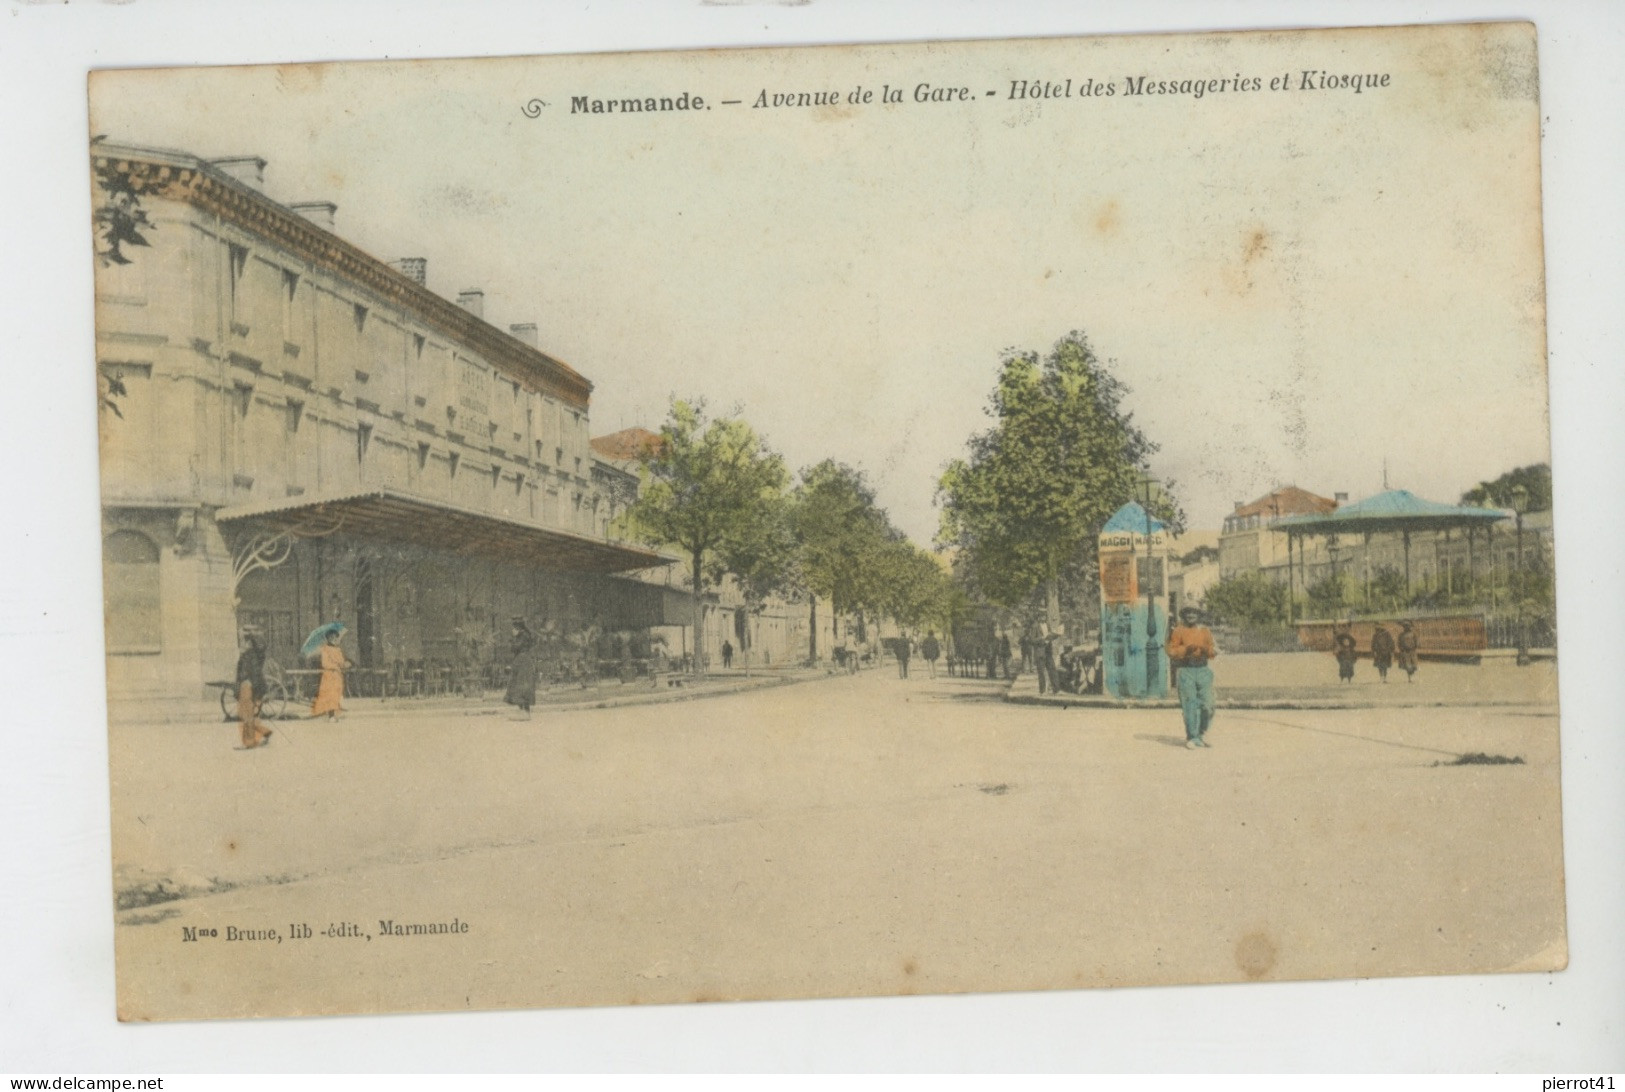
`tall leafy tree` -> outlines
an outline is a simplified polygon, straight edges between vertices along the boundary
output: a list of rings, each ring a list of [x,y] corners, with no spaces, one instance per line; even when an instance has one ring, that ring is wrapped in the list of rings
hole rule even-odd
[[[845,613],[880,608],[885,575],[882,564],[884,553],[900,536],[877,501],[862,472],[830,459],[803,470],[794,497],[790,523],[798,546],[801,579],[808,595],[811,635],[809,658],[817,659],[817,605],[820,598],[827,600],[836,618]]]
[[[644,484],[639,498],[626,513],[627,527],[645,542],[679,548],[688,557],[692,573],[693,619],[696,646],[703,629],[703,597],[706,581],[730,572],[739,577],[748,594],[762,594],[782,580],[790,563],[788,535],[783,531],[788,474],[782,458],[738,415],[707,419],[704,403],[673,400],[658,441],[642,457]],[[703,673],[702,656],[694,656],[694,673]]]
[[[1045,587],[1049,623],[1059,623],[1061,577],[1065,571],[1092,572],[1098,531],[1115,510],[1135,496],[1136,483],[1157,446],[1142,433],[1122,404],[1128,388],[1096,357],[1084,332],[1074,331],[1058,341],[1047,356],[1012,350],[1005,354],[987,412],[995,420],[993,427],[970,438],[968,458],[951,462],[940,479],[941,542],[958,546],[961,567],[976,591],[1001,606],[1017,607],[1039,586]],[[1178,511],[1165,492],[1153,508],[1178,524]]]
[[[937,559],[904,538],[893,542],[884,552],[882,563],[884,574],[883,610],[907,630],[930,626],[947,631],[961,607],[955,586],[949,574]]]

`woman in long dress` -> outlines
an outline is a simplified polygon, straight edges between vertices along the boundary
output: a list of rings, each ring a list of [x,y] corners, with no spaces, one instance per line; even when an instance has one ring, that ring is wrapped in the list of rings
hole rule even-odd
[[[1346,625],[1340,629],[1334,631],[1334,655],[1338,664],[1340,682],[1352,682],[1353,678],[1355,662],[1357,658],[1356,643],[1349,626]]]
[[[1373,662],[1383,683],[1386,683],[1388,672],[1392,664],[1395,648],[1395,642],[1393,636],[1380,622],[1375,628],[1371,642],[1371,650]]]
[[[515,617],[513,621],[512,653],[510,681],[504,699],[506,703],[518,707],[521,719],[530,719],[530,709],[535,700],[538,670],[535,638],[522,618]]]
[[[325,714],[332,720],[342,711],[344,670],[350,665],[340,645],[342,631],[335,630],[329,633],[319,653],[320,678],[310,715],[313,719]]]

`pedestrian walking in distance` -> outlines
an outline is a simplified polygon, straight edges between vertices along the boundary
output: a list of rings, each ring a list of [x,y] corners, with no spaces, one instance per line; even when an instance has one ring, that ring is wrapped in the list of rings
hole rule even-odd
[[[727,669],[731,668],[734,652],[734,648],[730,641],[725,640],[721,648],[723,667]]]
[[[1356,644],[1349,625],[1345,624],[1342,628],[1334,630],[1334,655],[1338,664],[1340,682],[1352,682],[1355,662],[1357,656]]]
[[[1382,682],[1386,684],[1388,672],[1392,664],[1396,647],[1393,635],[1386,627],[1378,622],[1372,636],[1371,649],[1373,663],[1378,672]]]
[[[264,672],[265,656],[262,642],[256,632],[245,628],[242,634],[242,649],[236,666],[237,702],[237,714],[241,731],[241,749],[252,749],[266,744],[273,733],[259,719],[259,709],[265,695],[266,685]]]
[[[897,639],[894,646],[897,660],[900,679],[908,679],[909,662],[911,654],[911,641],[905,636]]]
[[[935,664],[941,653],[941,646],[933,632],[928,632],[926,638],[921,642],[920,649],[921,655],[927,661],[930,678],[935,678]]]
[[[1041,695],[1047,691],[1058,692],[1055,652],[1056,639],[1046,623],[1041,623],[1039,636],[1034,642],[1033,648],[1039,691]]]
[[[537,641],[522,617],[514,617],[512,623],[510,678],[504,698],[505,703],[516,706],[519,712],[515,719],[530,720],[531,708],[535,701],[538,671]]]
[[[1012,646],[1007,632],[1001,634],[998,639],[997,652],[1000,665],[1000,675],[1007,680],[1011,678],[1010,667],[1012,656]]]
[[[1172,630],[1166,646],[1170,661],[1177,668],[1176,683],[1184,719],[1187,750],[1210,747],[1205,737],[1211,725],[1215,709],[1212,671],[1207,663],[1218,654],[1211,631],[1200,623],[1201,611],[1194,607],[1185,607],[1180,612],[1181,624]]]
[[[1419,642],[1412,621],[1401,621],[1401,632],[1397,639],[1398,666],[1406,673],[1408,682],[1414,682],[1414,677],[1418,667],[1418,652]]]

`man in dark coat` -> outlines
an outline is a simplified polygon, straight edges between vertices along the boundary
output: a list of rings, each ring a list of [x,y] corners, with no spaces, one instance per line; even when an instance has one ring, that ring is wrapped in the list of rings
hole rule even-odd
[[[1388,671],[1392,664],[1395,651],[1395,642],[1392,633],[1378,622],[1372,635],[1371,648],[1373,662],[1383,683],[1386,683]]]
[[[273,732],[259,720],[259,709],[266,693],[264,645],[257,631],[245,627],[242,633],[243,647],[237,663],[235,680],[238,692],[237,710],[241,733],[241,749],[254,749],[267,743]]]
[[[929,632],[921,643],[920,648],[921,655],[927,661],[930,677],[935,678],[935,664],[941,654],[941,646],[934,632]]]
[[[1040,634],[1034,643],[1034,655],[1038,677],[1039,693],[1043,694],[1047,690],[1058,691],[1055,652],[1056,637],[1049,629],[1047,624],[1041,624]]]

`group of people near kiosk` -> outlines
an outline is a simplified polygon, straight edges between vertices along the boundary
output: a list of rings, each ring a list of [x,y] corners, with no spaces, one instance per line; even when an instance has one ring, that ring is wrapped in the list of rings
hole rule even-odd
[[[1386,684],[1389,670],[1396,664],[1406,674],[1408,682],[1413,682],[1418,666],[1418,639],[1411,621],[1400,621],[1400,631],[1397,636],[1382,623],[1376,624],[1367,650],[1382,682]],[[1333,653],[1338,666],[1340,683],[1353,682],[1355,663],[1361,654],[1352,630],[1352,623],[1346,622],[1334,628]]]

